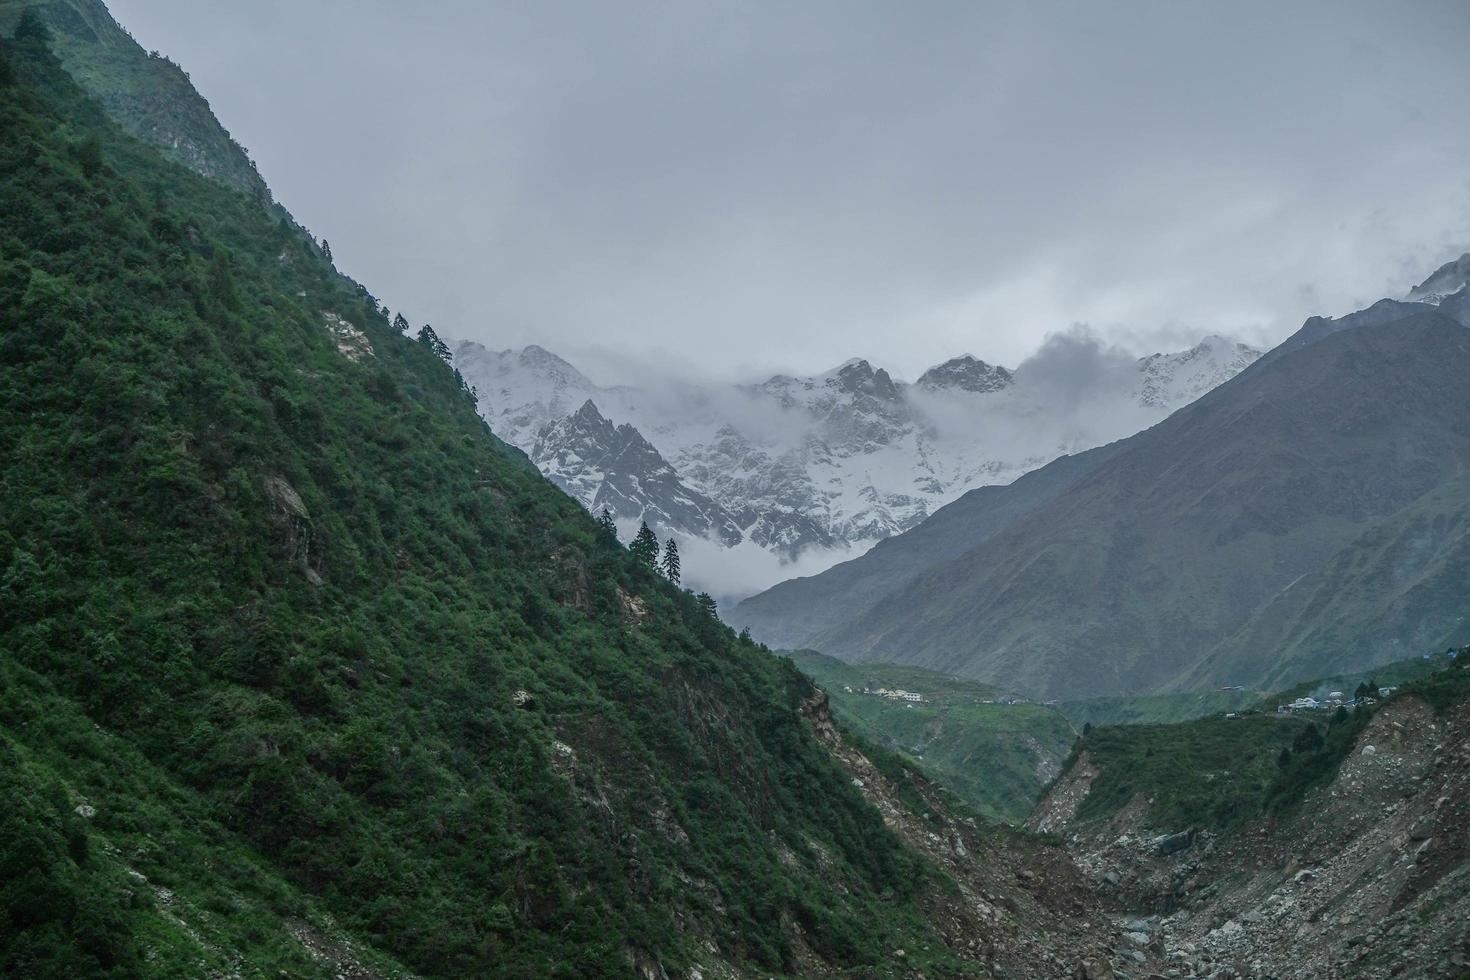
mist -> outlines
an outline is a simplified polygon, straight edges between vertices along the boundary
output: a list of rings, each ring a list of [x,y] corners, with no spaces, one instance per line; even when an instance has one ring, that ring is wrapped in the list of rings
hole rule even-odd
[[[544,343],[611,383],[636,379],[645,368],[690,379],[732,381],[784,372],[811,374],[858,354],[906,378],[959,350],[1017,364],[1059,325],[1083,321],[1107,341],[1139,350],[1176,349],[1209,332],[1271,346],[1312,314],[1341,314],[1402,290],[1470,246],[1470,128],[1462,124],[1470,74],[1470,6],[1456,0],[1189,3],[932,3],[920,8],[862,0],[760,5],[571,2],[527,5],[446,0],[431,9],[383,1],[114,0],[115,11],[145,46],[169,52],[189,73],[295,215],[332,244],[339,266],[414,321],[499,348]]]

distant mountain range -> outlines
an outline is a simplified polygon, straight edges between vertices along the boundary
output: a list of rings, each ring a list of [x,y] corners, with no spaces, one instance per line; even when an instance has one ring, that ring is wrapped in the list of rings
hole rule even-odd
[[[1151,425],[1252,364],[1259,350],[1213,335],[1188,350],[1137,359],[1090,346],[1090,369],[1075,377],[1050,363],[1044,353],[1010,370],[965,354],[932,367],[911,385],[858,358],[816,376],[776,376],[754,384],[695,385],[667,380],[618,387],[598,385],[565,360],[538,346],[495,352],[475,342],[459,344],[454,363],[478,393],[480,410],[498,436],[520,448],[556,484],[594,511],[606,507],[623,523],[645,520],[660,531],[730,546],[763,549],[785,562],[823,552],[842,558],[917,526],[938,509],[972,487],[1005,483],[1051,459],[1104,443]]]
[[[1470,519],[1470,311],[1469,256],[1444,266],[1401,301],[1387,300],[1347,317],[1309,319],[1297,333],[1244,371],[1163,422],[1120,442],[1057,460],[1007,485],[974,489],[911,530],[815,577],[791,580],[740,604],[732,618],[775,646],[811,648],[850,660],[900,662],[996,682],[1048,696],[1081,697],[1224,683],[1266,686],[1394,659],[1469,638]]]

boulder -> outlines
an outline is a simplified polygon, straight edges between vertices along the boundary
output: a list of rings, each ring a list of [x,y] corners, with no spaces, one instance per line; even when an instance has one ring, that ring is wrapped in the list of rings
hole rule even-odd
[[[1167,856],[1185,850],[1193,844],[1195,833],[1192,829],[1179,833],[1160,837],[1155,839],[1154,844],[1155,852],[1161,856]]]

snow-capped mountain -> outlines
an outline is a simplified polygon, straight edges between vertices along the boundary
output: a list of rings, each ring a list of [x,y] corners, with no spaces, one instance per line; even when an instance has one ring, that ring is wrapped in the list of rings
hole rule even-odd
[[[720,505],[683,483],[675,470],[634,427],[626,423],[617,427],[600,413],[590,398],[574,414],[545,424],[538,433],[530,455],[549,479],[597,513],[606,507],[612,514],[627,517],[634,515],[654,526],[719,541],[731,547],[743,539],[742,529]]]
[[[1003,367],[989,365],[969,354],[965,354],[930,368],[916,381],[919,387],[929,389],[959,389],[979,393],[997,391],[1014,383],[1014,374]]]
[[[537,346],[496,352],[474,342],[459,345],[454,363],[478,393],[480,410],[498,436],[522,449],[553,481],[594,511],[606,507],[624,524],[644,519],[661,532],[768,551],[786,561],[824,551],[835,560],[854,556],[872,543],[908,529],[971,487],[1008,481],[1055,458],[1126,436],[1156,422],[1247,367],[1261,352],[1213,335],[1188,350],[1131,360],[1117,357],[1081,378],[1033,358],[1012,371],[965,354],[935,366],[910,385],[858,358],[815,376],[778,375],[760,383],[697,386],[665,378],[638,386],[600,386],[558,356]]]
[[[1408,302],[1417,302],[1440,305],[1446,300],[1465,290],[1470,280],[1470,253],[1466,253],[1455,260],[1445,263],[1424,281],[1410,291],[1404,299]]]
[[[1169,354],[1157,353],[1141,359],[1139,365],[1138,402],[1143,405],[1170,410],[1191,402],[1242,371],[1262,355],[1262,351],[1217,335],[1211,335],[1189,350]]]

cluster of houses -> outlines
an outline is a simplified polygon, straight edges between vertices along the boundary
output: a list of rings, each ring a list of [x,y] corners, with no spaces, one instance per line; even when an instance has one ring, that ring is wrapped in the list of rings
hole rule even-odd
[[[1345,699],[1342,691],[1333,691],[1321,699],[1305,696],[1288,703],[1278,705],[1278,713],[1289,714],[1303,711],[1334,710],[1338,707],[1354,708],[1360,705],[1375,705],[1378,700],[1387,698],[1397,690],[1395,686],[1377,687],[1377,699],[1371,696],[1371,692],[1360,687],[1355,698]],[[1453,661],[1457,659],[1462,650],[1450,647],[1444,652],[1443,656]],[[1425,661],[1434,660],[1438,654],[1427,653],[1422,655]]]
[[[1309,696],[1304,696],[1289,703],[1278,705],[1277,712],[1285,714],[1307,711],[1334,710],[1339,707],[1355,708],[1361,705],[1374,705],[1377,699],[1366,695],[1346,699],[1342,691],[1334,691],[1320,699]],[[1377,692],[1379,698],[1387,698],[1398,688],[1394,687],[1378,687]]]
[[[899,700],[908,702],[921,703],[924,699],[921,693],[897,689],[865,687],[861,693],[865,695],[884,697],[893,700]],[[845,686],[846,693],[853,693],[852,686]]]

